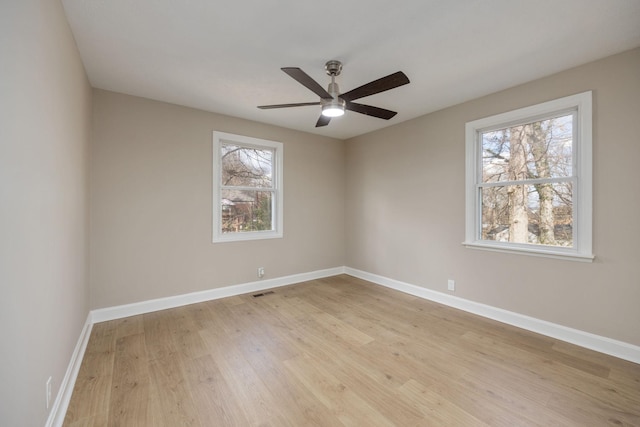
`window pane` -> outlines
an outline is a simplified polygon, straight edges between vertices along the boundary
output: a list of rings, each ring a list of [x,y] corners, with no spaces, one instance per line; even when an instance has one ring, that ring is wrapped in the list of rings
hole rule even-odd
[[[235,190],[223,189],[221,202],[222,206],[222,233],[256,231],[273,230],[274,228],[272,221],[272,201],[273,195],[271,191],[243,190],[245,191]]]
[[[568,247],[573,247],[573,233],[572,186],[571,182],[563,182],[532,185],[524,185],[489,187],[481,188],[482,194],[482,240],[489,240],[503,242],[524,243]]]
[[[482,153],[482,182],[495,182],[542,178],[559,178],[572,176],[573,113],[559,117],[551,118],[522,125],[485,132],[481,133]]]
[[[272,180],[273,150],[244,147],[230,144],[222,144],[221,148],[222,170],[222,186],[240,186],[262,188],[272,188]]]

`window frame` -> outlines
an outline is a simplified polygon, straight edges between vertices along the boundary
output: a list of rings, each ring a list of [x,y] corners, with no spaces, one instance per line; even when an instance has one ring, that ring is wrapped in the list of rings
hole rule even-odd
[[[284,200],[283,181],[283,144],[280,142],[217,131],[213,131],[213,167],[212,218],[212,243],[246,241],[279,238],[283,238],[283,226],[284,222],[283,213]],[[222,233],[222,205],[221,201],[222,191],[222,160],[221,151],[222,145],[232,144],[241,147],[273,150],[272,175],[273,188],[269,189],[259,188],[260,191],[271,191],[273,195],[272,200],[272,230],[266,230],[226,233]]]
[[[586,91],[581,93],[467,122],[465,126],[466,177],[465,182],[465,238],[464,247],[486,250],[589,262],[593,261],[592,242],[592,91]],[[572,248],[519,243],[481,240],[482,224],[482,204],[480,188],[482,181],[482,148],[481,133],[488,131],[528,123],[560,113],[569,113],[575,111],[574,135],[572,161],[572,177],[574,181],[573,200],[573,223],[574,243]]]

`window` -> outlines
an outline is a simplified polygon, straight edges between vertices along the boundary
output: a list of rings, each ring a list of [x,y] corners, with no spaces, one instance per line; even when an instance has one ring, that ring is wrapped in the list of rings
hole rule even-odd
[[[213,136],[213,242],[279,238],[283,236],[283,196],[282,171],[283,147],[282,143],[214,131]]]
[[[592,261],[592,185],[591,124],[592,120],[591,91],[466,123],[466,238],[464,244],[468,247],[588,261]]]

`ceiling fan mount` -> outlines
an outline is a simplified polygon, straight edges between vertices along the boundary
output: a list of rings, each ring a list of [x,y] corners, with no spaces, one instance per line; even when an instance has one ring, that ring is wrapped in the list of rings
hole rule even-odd
[[[302,70],[296,67],[285,67],[281,69],[291,77],[320,97],[320,101],[316,102],[281,104],[257,106],[261,109],[273,109],[317,105],[321,106],[321,115],[317,122],[316,127],[328,125],[332,117],[342,116],[346,110],[352,111],[378,118],[388,120],[395,116],[396,112],[373,106],[351,102],[354,100],[389,90],[410,83],[409,79],[403,72],[399,71],[366,84],[345,93],[340,93],[338,85],[334,79],[342,73],[342,62],[335,60],[330,60],[325,63],[325,71],[332,78],[326,90]]]
[[[335,60],[331,60],[327,62],[326,61],[325,67],[326,73],[330,76],[334,77],[340,75],[342,70],[342,63],[339,61]]]

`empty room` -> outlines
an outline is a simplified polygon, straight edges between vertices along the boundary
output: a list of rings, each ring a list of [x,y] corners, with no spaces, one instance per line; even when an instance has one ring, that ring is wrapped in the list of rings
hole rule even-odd
[[[327,1],[20,0],[0,3],[0,366],[0,426],[57,426],[640,426],[640,260],[636,240],[640,235],[640,34],[640,2],[635,0]]]

